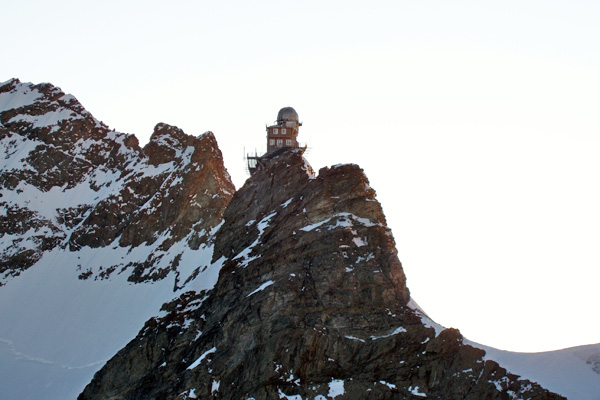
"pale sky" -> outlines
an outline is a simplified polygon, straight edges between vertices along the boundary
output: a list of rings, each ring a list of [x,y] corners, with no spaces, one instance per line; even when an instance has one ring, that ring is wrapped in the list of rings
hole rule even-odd
[[[355,163],[363,167],[383,206],[398,247],[412,296],[439,324],[458,328],[469,339],[498,348],[519,351],[539,351],[600,342],[599,296],[600,268],[600,158],[600,3],[592,1],[324,1],[66,1],[0,0],[2,49],[0,82],[16,76],[24,82],[49,82],[76,96],[93,115],[118,131],[134,133],[144,145],[158,121],[175,125],[194,136],[211,129],[215,134],[237,188],[245,181],[244,150],[265,150],[265,125],[273,122],[280,107],[293,106],[304,123],[298,139],[310,146],[306,157],[315,169],[340,163]]]

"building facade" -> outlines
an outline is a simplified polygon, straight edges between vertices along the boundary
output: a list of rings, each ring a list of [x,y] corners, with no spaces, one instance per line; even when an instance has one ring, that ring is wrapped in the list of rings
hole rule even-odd
[[[299,132],[299,127],[303,125],[299,120],[297,112],[291,107],[284,107],[279,111],[274,125],[266,126],[267,136],[267,151],[263,156],[253,155],[247,155],[248,169],[251,175],[261,166],[263,161],[272,157],[287,149],[300,147],[297,137]]]
[[[278,113],[275,125],[267,126],[267,155],[280,148],[287,148],[300,147],[297,139],[299,128],[302,125],[299,121],[297,112],[291,107],[283,107]]]

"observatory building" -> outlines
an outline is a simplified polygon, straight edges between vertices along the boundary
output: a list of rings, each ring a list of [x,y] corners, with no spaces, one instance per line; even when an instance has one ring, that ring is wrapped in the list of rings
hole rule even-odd
[[[267,126],[267,154],[268,154],[280,148],[300,147],[299,146],[297,139],[300,124],[297,112],[291,107],[284,107],[278,112],[276,124],[271,126]]]
[[[278,112],[275,124],[266,127],[267,133],[267,151],[263,156],[253,155],[247,155],[248,167],[250,174],[252,174],[263,165],[264,161],[274,157],[282,152],[292,148],[300,148],[305,151],[306,146],[300,147],[297,138],[299,131],[299,127],[303,125],[299,120],[297,112],[291,107],[284,107]]]

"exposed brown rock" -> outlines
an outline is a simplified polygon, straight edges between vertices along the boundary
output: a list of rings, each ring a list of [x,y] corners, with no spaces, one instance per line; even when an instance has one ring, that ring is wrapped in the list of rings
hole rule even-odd
[[[35,263],[45,252],[57,246],[75,251],[84,247],[105,247],[111,245],[126,247],[152,244],[161,236],[160,251],[166,251],[175,243],[185,240],[193,249],[210,240],[209,231],[221,222],[223,212],[235,189],[226,170],[214,136],[209,132],[198,137],[190,136],[174,126],[158,124],[149,143],[142,150],[135,136],[111,131],[94,117],[72,96],[49,84],[31,85],[12,80],[0,87],[0,94],[15,96],[14,107],[0,112],[0,136],[6,158],[23,155],[13,168],[5,168],[0,175],[0,189],[29,196],[50,191],[68,192],[85,197],[76,205],[52,204],[45,208],[56,210],[49,216],[20,205],[18,197],[0,195],[0,204],[7,209],[6,215],[0,215],[0,236],[11,243],[0,256],[0,277],[15,276]],[[177,267],[176,262],[160,269],[153,268],[160,258],[151,254],[148,259],[134,265],[106,265],[100,277],[107,278],[112,271],[130,268],[132,280],[160,279]],[[35,97],[35,101],[19,103],[26,96]],[[79,276],[91,278],[95,275],[85,271]]]
[[[321,169],[316,177],[298,149],[283,152],[265,163],[236,194],[212,132],[193,138],[174,126],[158,123],[149,143],[142,149],[134,136],[108,130],[73,97],[49,84],[31,85],[12,80],[0,85],[0,95],[15,95],[15,106],[0,110],[0,138],[7,166],[0,175],[0,238],[4,239],[0,262],[0,281],[14,277],[51,250],[73,251],[105,248],[150,249],[134,261],[108,260],[96,270],[77,268],[80,279],[106,279],[126,271],[130,281],[158,280],[174,272],[176,289],[183,288],[177,269],[185,252],[201,248],[213,251],[212,266],[192,263],[185,293],[163,306],[162,316],[148,320],[139,335],[101,369],[79,398],[83,399],[183,399],[187,398],[258,399],[298,398],[375,399],[557,399],[562,398],[508,372],[494,361],[485,361],[483,351],[464,344],[462,334],[453,328],[436,332],[411,305],[405,276],[382,210],[362,170],[354,164]],[[209,291],[192,291],[203,268],[221,268],[217,285]],[[51,202],[29,205],[47,195]],[[57,197],[68,202],[53,204]]]
[[[166,315],[148,322],[137,338],[107,363],[81,395],[79,399],[204,398],[235,399],[278,399],[285,395],[304,399],[333,398],[333,389],[343,387],[344,394],[335,399],[416,399],[425,397],[436,399],[509,399],[513,395],[523,399],[560,399],[538,386],[509,374],[495,363],[481,359],[485,352],[462,343],[463,338],[456,329],[448,329],[438,333],[425,326],[419,313],[408,306],[409,293],[393,239],[373,190],[359,166],[347,165],[322,169],[315,178],[298,151],[288,151],[258,170],[234,196],[224,215],[224,222],[217,235],[213,263],[223,263],[219,279],[214,289],[207,293],[189,292],[164,307]]]

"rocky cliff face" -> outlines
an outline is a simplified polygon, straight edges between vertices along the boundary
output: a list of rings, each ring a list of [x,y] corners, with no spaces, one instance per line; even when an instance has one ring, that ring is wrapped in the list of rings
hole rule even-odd
[[[131,340],[149,318],[158,313],[161,305],[187,290],[204,290],[213,287],[219,271],[209,267],[214,245],[214,235],[234,191],[213,134],[209,132],[195,138],[172,126],[158,123],[148,144],[141,149],[135,136],[112,131],[96,119],[72,96],[49,84],[32,85],[14,79],[0,84],[0,386],[2,399],[75,399],[102,364]]]
[[[463,338],[456,329],[436,329],[410,299],[403,270],[397,256],[394,241],[374,192],[360,168],[352,164],[322,169],[316,177],[299,152],[291,151],[277,157],[251,177],[233,197],[224,214],[223,223],[216,235],[211,267],[220,269],[219,279],[212,290],[190,290],[163,306],[163,314],[149,320],[137,336],[98,372],[79,399],[188,399],[199,398],[238,399],[419,399],[560,399],[536,384],[510,374],[495,362],[483,360],[484,352],[463,343]]]
[[[487,399],[559,399],[534,383],[519,379],[492,361],[482,359],[485,352],[465,344],[458,330],[438,328],[410,299],[404,274],[382,210],[361,169],[353,164],[322,169],[316,176],[299,151],[285,152],[257,171],[235,195],[213,133],[193,137],[170,125],[158,124],[148,144],[141,149],[135,136],[112,131],[83,108],[74,97],[49,84],[32,85],[14,79],[0,84],[0,366],[0,386],[5,397],[24,399],[65,399],[81,394],[80,399],[176,399],[211,398],[234,399],[384,399],[388,398]],[[92,380],[93,373],[114,355]]]
[[[184,242],[193,250],[210,241],[210,232],[221,220],[223,212],[235,189],[226,171],[214,135],[209,132],[199,137],[188,136],[177,128],[164,124],[157,125],[149,143],[141,149],[135,136],[111,131],[84,109],[74,97],[49,84],[24,84],[14,79],[0,85],[0,148],[3,167],[0,177],[0,238],[0,285],[33,265],[46,253],[54,249],[65,249],[75,252],[85,247],[100,248],[111,246],[135,248],[145,245],[148,251],[137,259],[100,266],[103,270],[81,269],[81,278],[107,277],[114,271],[128,270],[132,281],[159,279],[176,270],[182,252],[166,255],[175,243]]]

